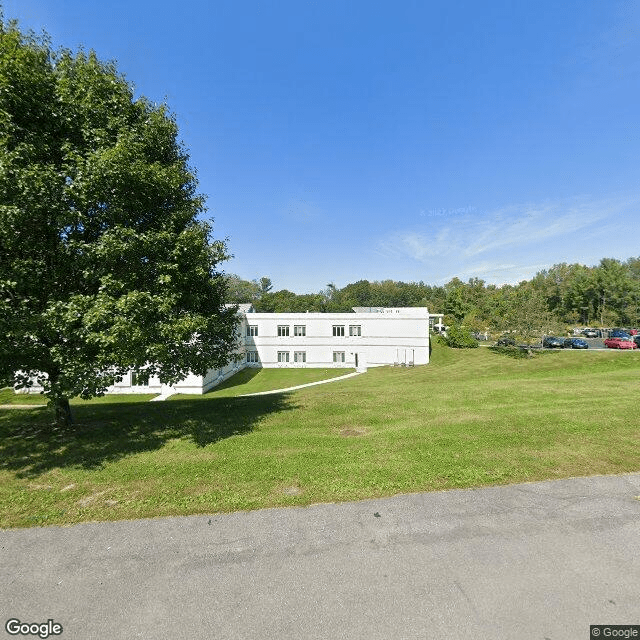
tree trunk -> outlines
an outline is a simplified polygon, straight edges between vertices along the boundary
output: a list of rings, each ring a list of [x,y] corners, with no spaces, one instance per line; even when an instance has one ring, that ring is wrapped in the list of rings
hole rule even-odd
[[[69,401],[67,398],[56,398],[54,401],[55,421],[56,425],[62,427],[70,426],[73,422]]]

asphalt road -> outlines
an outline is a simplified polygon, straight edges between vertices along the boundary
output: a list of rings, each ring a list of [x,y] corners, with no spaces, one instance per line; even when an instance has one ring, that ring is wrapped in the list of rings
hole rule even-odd
[[[63,626],[62,639],[292,639],[446,639],[588,640],[590,624],[640,624],[640,473],[622,476],[585,478],[480,489],[417,494],[353,503],[228,514],[0,531],[0,611],[3,627],[10,617],[27,623],[51,620]]]

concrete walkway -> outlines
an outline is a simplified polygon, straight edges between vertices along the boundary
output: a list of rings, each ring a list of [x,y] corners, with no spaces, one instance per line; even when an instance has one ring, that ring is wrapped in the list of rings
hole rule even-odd
[[[254,640],[464,640],[588,640],[590,624],[640,624],[640,553],[640,473],[619,476],[580,478],[506,486],[408,495],[350,503],[173,518],[0,531],[0,608],[3,626],[12,617],[28,623],[51,620],[64,626],[61,638],[90,640],[143,638]]]
[[[45,408],[48,406],[45,404],[0,404],[0,409],[28,409],[41,408]]]
[[[235,397],[246,397],[266,395],[276,394],[293,391],[307,387],[331,383],[360,375],[366,372],[358,371],[352,373],[328,379],[280,389],[266,391],[240,395]]]

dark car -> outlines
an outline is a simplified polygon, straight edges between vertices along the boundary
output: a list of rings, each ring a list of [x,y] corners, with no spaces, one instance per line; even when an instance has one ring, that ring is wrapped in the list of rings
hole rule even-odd
[[[563,348],[582,349],[588,349],[589,347],[587,342],[579,338],[568,338],[563,341]]]
[[[564,348],[564,340],[560,338],[552,336],[548,336],[543,339],[543,344],[542,342],[544,348]]]
[[[633,335],[633,340],[638,348],[640,348],[640,335],[635,335],[634,337]]]
[[[622,329],[613,329],[610,333],[609,337],[612,338],[616,337],[621,338],[625,340],[631,340],[631,336],[624,330]]]
[[[515,340],[511,338],[504,336],[500,338],[499,338],[496,344],[498,346],[515,346],[516,344]]]
[[[598,333],[599,332],[594,329],[588,328],[586,328],[581,332],[583,336],[590,338],[594,338],[598,337]]]

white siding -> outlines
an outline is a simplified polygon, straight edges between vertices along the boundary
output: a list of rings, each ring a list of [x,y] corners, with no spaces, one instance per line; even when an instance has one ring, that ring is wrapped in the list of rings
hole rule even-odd
[[[310,313],[282,314],[254,313],[250,315],[250,324],[258,326],[258,336],[245,336],[245,350],[258,351],[262,367],[296,366],[317,367],[354,367],[357,353],[359,366],[377,366],[396,363],[421,365],[429,362],[428,311],[423,308],[398,309],[396,313],[367,313],[333,314]],[[293,363],[294,351],[306,351],[306,363]],[[290,363],[278,363],[278,351],[290,351]],[[345,351],[345,363],[333,363],[334,351]],[[291,327],[290,336],[278,336],[278,326],[287,325]],[[305,336],[293,336],[294,325],[305,325]],[[349,336],[349,328],[353,325],[359,326],[361,335]],[[333,335],[335,325],[344,327],[344,335]]]
[[[407,365],[423,365],[429,363],[429,314],[427,308],[357,308],[357,313],[253,313],[250,307],[239,311],[240,323],[238,328],[241,348],[241,361],[230,363],[221,369],[209,370],[204,377],[191,374],[172,387],[162,385],[157,378],[151,377],[148,385],[132,386],[130,373],[109,389],[109,393],[167,393],[171,391],[181,393],[202,394],[245,367],[290,367],[324,368],[335,367],[353,368],[357,365],[361,370],[367,367],[398,364]],[[246,363],[246,351],[258,352],[259,363]],[[306,352],[306,362],[294,362],[294,352]],[[333,352],[345,352],[345,361],[334,362]],[[305,326],[304,336],[294,336],[294,326]],[[288,362],[278,362],[278,352],[289,352]],[[247,336],[248,325],[257,326],[257,336]],[[278,326],[289,326],[289,335],[278,335]],[[333,326],[344,326],[344,335],[334,335]],[[360,335],[350,335],[350,326],[360,326]]]

